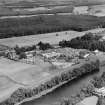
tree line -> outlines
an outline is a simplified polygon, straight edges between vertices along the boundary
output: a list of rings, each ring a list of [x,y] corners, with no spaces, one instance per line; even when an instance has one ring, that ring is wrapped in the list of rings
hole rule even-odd
[[[105,41],[103,41],[99,40],[103,37],[98,35],[94,35],[91,33],[86,33],[88,34],[83,35],[85,36],[79,37],[74,38],[69,41],[64,40],[59,42],[59,46],[64,47],[69,47],[77,49],[87,49],[93,51],[97,49],[101,51],[105,51]]]

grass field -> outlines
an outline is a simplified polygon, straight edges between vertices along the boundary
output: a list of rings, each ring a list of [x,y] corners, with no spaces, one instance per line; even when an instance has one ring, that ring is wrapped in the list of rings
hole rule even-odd
[[[63,68],[59,69],[55,68],[56,69],[51,69],[51,64],[47,62],[45,62],[41,59],[39,58],[41,57],[37,56],[35,58],[36,62],[35,60],[35,65],[27,64],[19,62],[14,61],[4,58],[0,58],[0,102],[5,100],[6,99],[16,90],[21,87],[26,88],[31,88],[39,86],[40,84],[46,82],[46,81],[51,79],[53,77],[57,75],[60,75],[58,74],[63,72],[61,71],[65,71],[70,69],[71,71],[74,68],[78,67],[82,65],[87,62],[86,61],[84,60],[80,60],[80,64],[74,65],[76,66],[71,66],[70,68],[68,67],[64,69]],[[95,56],[91,56],[89,61],[87,61],[88,62],[93,61],[97,58]],[[62,48],[61,50],[63,50]]]
[[[8,97],[9,97],[10,94],[14,92],[14,91],[20,87],[22,87],[26,86],[26,87],[31,85],[32,87],[32,84],[35,85],[37,84],[38,86],[38,83],[43,82],[41,81],[42,79],[43,81],[46,76],[49,78],[50,74],[49,74],[47,69],[45,69],[45,67],[48,68],[49,65],[46,63],[43,64],[43,62],[40,66],[40,64],[36,65],[38,64],[34,65],[30,65],[23,63],[15,62],[4,58],[0,58],[0,95],[1,93],[0,97],[0,101],[2,101]],[[40,81],[41,82],[37,82],[37,81],[41,80]]]
[[[38,44],[38,42],[42,41],[43,42],[47,42],[51,44],[58,44],[59,42],[60,41],[65,40],[69,40],[78,36],[80,36],[84,35],[84,34],[89,32],[96,33],[101,32],[105,30],[104,28],[99,28],[101,29],[95,29],[88,31],[80,32],[72,31],[68,31],[58,32],[45,34],[33,35],[29,36],[17,37],[12,38],[0,39],[0,44],[5,45],[11,47],[13,47],[17,45],[22,46],[29,46],[34,44]],[[57,34],[59,35],[56,35]]]
[[[31,65],[23,63],[12,61],[4,58],[0,58],[0,102],[4,100],[9,97],[12,93],[20,87],[24,87],[26,88],[38,86],[41,82],[42,83],[47,80],[53,76],[58,72],[60,71],[55,70],[53,72],[49,71],[49,68],[50,64],[41,60],[38,58],[36,58],[36,65]],[[63,70],[59,70],[61,71]]]

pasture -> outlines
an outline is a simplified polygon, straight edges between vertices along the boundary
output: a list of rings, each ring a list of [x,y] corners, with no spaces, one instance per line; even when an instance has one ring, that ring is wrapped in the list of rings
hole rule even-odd
[[[36,44],[37,44],[41,41],[47,43],[45,42],[52,44],[57,44],[60,42],[58,41],[67,40],[71,40],[72,38],[76,38],[75,37],[84,35],[86,33],[90,32],[94,33],[98,33],[104,31],[105,29],[103,28],[98,28],[100,29],[95,29],[88,31],[80,32],[72,31],[68,31],[58,32],[45,34],[33,35],[27,36],[17,37],[2,39],[0,39],[0,44],[5,45],[11,47],[15,47],[17,45],[21,46],[19,47],[24,46],[30,46]]]
[[[61,73],[63,72],[61,71],[73,70],[73,68],[80,67],[80,66],[85,64],[86,62],[89,63],[90,63],[90,61],[95,61],[97,59],[96,56],[91,55],[89,58],[91,60],[87,61],[85,61],[85,59],[80,60],[80,63],[74,66],[73,64],[71,67],[68,67],[64,69],[63,68],[59,69],[55,68],[51,68],[51,64],[47,62],[45,62],[41,59],[39,59],[39,57],[34,58],[36,59],[36,63],[35,65],[27,64],[19,62],[14,61],[4,58],[0,58],[0,102],[1,102],[5,100],[10,97],[11,94],[19,88],[30,88],[30,89],[34,87],[34,88],[45,82],[58,75]]]
[[[49,64],[48,63],[44,63],[44,62],[40,64],[41,63],[35,64],[37,65],[31,65],[19,62],[12,61],[4,58],[0,58],[0,101],[2,101],[9,97],[12,93],[20,87],[28,87],[34,85],[36,86],[37,85],[41,82],[47,79],[48,79],[51,74],[49,73],[47,67],[48,69]],[[40,63],[40,60],[38,58],[37,60],[38,62],[38,59]]]
[[[38,56],[35,57],[35,64],[33,65],[20,62],[14,61],[4,58],[0,58],[0,102],[5,100],[5,99],[9,98],[12,93],[19,88],[31,88],[39,86],[40,84],[46,82],[48,80],[49,80],[55,76],[58,75],[63,71],[70,70],[68,69],[73,70],[73,68],[79,67],[85,63],[87,62],[87,63],[91,61],[93,61],[97,58],[96,57],[92,55],[91,57],[90,55],[90,60],[88,61],[86,61],[82,59],[79,64],[75,65],[76,66],[72,65],[71,67],[64,68],[66,69],[60,68],[61,69],[55,68],[50,68],[53,66],[48,62],[43,62],[45,61]],[[67,53],[64,51],[69,51],[69,49],[67,50],[61,49],[61,51]]]

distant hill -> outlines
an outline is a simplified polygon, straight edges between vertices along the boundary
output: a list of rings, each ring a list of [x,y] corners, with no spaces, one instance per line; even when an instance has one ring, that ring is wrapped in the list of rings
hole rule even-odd
[[[0,4],[2,4],[7,3],[5,4],[12,3],[17,3],[21,1],[27,1],[32,2],[32,0],[0,0]]]
[[[73,1],[71,2],[82,3],[101,3],[105,2],[105,0],[0,0],[0,3],[7,3],[5,4],[10,3],[17,3],[21,1],[24,1],[33,2],[31,1],[36,2],[48,2],[46,1],[51,2],[69,2]]]

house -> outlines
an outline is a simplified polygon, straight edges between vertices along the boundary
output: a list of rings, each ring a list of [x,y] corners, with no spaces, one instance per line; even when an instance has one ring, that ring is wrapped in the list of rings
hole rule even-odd
[[[18,60],[19,57],[16,53],[14,49],[9,50],[5,51],[5,54],[9,59]]]

